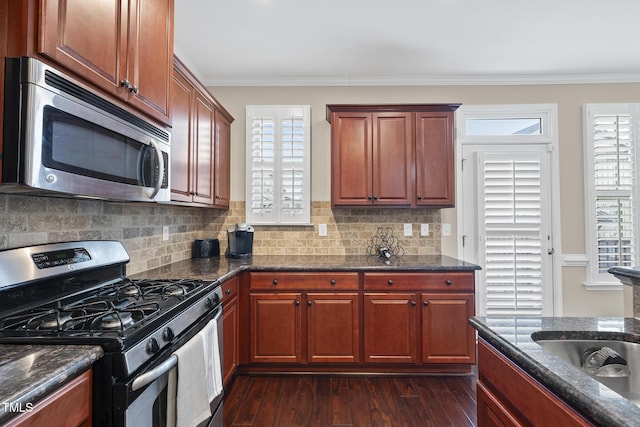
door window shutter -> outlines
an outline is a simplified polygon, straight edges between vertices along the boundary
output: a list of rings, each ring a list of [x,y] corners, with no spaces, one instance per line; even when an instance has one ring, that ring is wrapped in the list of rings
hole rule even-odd
[[[541,315],[543,303],[542,288],[542,260],[544,244],[542,235],[541,204],[541,161],[538,153],[521,153],[516,156],[497,153],[485,153],[479,157],[483,178],[481,182],[484,201],[482,216],[484,230],[486,287],[486,315]]]
[[[310,224],[311,218],[310,179],[310,106],[247,106],[247,148],[251,153],[247,161],[247,188],[246,221],[251,224],[263,225],[270,224],[283,224],[287,225]]]

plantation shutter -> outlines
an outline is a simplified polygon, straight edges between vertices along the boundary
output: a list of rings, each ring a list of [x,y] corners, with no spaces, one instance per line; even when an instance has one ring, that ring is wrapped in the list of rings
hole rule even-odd
[[[247,106],[247,149],[251,151],[247,161],[247,174],[246,221],[253,225],[268,224],[310,224],[311,218],[310,181],[310,106]]]
[[[275,171],[275,122],[274,117],[266,116],[252,117],[250,125],[250,182],[249,197],[246,202],[247,208],[254,217],[266,219],[274,217],[274,205],[275,183],[274,175]]]
[[[633,155],[633,122],[631,114],[594,114],[592,118],[593,144],[593,158],[596,248],[596,266],[598,274],[606,274],[609,268],[615,266],[632,267],[634,262],[633,225]]]
[[[482,153],[479,157],[481,179],[479,183],[482,187],[479,193],[484,195],[480,229],[484,229],[484,265],[486,276],[486,315],[542,315],[543,300],[542,277],[543,250],[546,246],[543,240],[547,237],[543,234],[541,193],[542,185],[542,175],[540,153],[532,152],[514,153]]]

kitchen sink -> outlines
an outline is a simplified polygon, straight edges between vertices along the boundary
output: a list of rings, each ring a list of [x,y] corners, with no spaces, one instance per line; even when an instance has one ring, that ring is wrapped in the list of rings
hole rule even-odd
[[[545,350],[565,360],[583,371],[597,381],[636,404],[640,407],[640,343],[636,343],[618,340],[574,339],[547,339],[544,333],[534,333],[531,338]],[[604,352],[608,355],[619,355],[619,358],[606,359],[607,363],[603,366],[604,357],[597,358]],[[592,362],[596,353],[595,359],[600,362],[595,369]],[[614,363],[626,361],[626,366],[622,363]],[[611,350],[601,350],[607,348]]]

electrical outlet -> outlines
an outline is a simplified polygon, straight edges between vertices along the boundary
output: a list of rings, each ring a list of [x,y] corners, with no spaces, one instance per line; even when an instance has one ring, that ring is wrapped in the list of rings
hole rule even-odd
[[[423,236],[428,236],[429,234],[429,224],[421,224],[420,227],[420,235]]]
[[[162,233],[162,240],[165,241],[169,240],[169,226],[163,226]]]
[[[442,237],[447,237],[451,236],[451,224],[447,223],[443,223],[442,226]]]
[[[404,224],[404,236],[412,236],[413,232],[412,231],[412,224]]]
[[[328,234],[327,228],[327,224],[319,224],[318,227],[319,236],[322,237],[326,237]]]

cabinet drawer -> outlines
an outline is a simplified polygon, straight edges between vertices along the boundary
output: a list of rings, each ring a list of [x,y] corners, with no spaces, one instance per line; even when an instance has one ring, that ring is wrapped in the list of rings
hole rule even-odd
[[[316,273],[266,272],[252,272],[250,275],[251,290],[280,290],[284,289],[289,290],[293,289],[308,290],[358,290],[358,272],[336,273]]]
[[[474,288],[474,272],[446,272],[442,273],[364,273],[364,289],[369,290],[449,290],[456,291],[465,290],[472,291]]]
[[[222,283],[222,291],[223,295],[222,302],[225,303],[234,299],[238,294],[238,280],[237,276]]]

